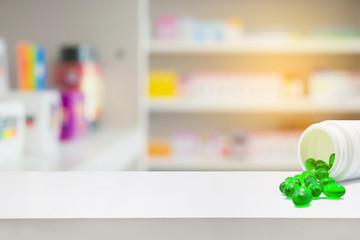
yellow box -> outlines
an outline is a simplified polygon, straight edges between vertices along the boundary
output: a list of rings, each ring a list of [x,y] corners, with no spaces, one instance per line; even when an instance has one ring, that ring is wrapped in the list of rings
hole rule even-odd
[[[175,71],[151,71],[149,75],[149,96],[152,97],[173,97],[177,95],[178,94],[179,74]]]
[[[16,130],[14,129],[7,129],[3,131],[2,136],[3,139],[8,139],[14,137],[16,134]]]

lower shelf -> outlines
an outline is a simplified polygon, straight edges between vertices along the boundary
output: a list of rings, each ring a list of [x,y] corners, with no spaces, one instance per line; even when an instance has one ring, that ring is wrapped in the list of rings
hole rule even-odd
[[[300,164],[296,161],[282,162],[276,161],[266,160],[266,162],[246,160],[216,160],[208,161],[204,160],[192,161],[175,161],[171,159],[167,158],[160,157],[158,158],[148,158],[148,169],[152,171],[241,171],[245,170],[250,171],[296,171],[301,170]]]
[[[231,101],[227,100],[216,101],[212,100],[206,100],[184,99],[178,98],[180,99],[150,99],[147,103],[147,110],[151,113],[213,113],[220,113],[224,112],[229,113],[245,113],[278,112],[301,113],[339,113],[337,114],[346,113],[360,113],[360,106],[357,100],[338,102],[316,102],[309,99],[293,99],[263,102],[265,101],[240,102],[236,100]]]
[[[26,156],[24,160],[24,164],[21,170],[40,171],[54,170],[57,171],[105,171],[128,170],[140,159],[141,147],[141,134],[139,130],[135,128],[133,129],[102,129],[92,135],[88,136],[69,142],[61,143],[59,153],[52,157]]]

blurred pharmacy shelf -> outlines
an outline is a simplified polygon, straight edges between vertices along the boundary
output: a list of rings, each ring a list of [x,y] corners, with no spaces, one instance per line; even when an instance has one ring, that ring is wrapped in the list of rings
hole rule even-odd
[[[358,119],[360,112],[360,100],[353,100],[359,96],[357,74],[343,71],[358,70],[357,59],[360,55],[360,39],[357,31],[359,22],[347,21],[349,13],[354,12],[354,6],[348,2],[339,2],[335,5],[328,6],[328,10],[335,13],[342,9],[348,9],[340,15],[322,14],[323,4],[318,2],[308,7],[295,1],[291,5],[286,1],[281,1],[289,9],[299,9],[298,21],[303,23],[302,29],[297,29],[297,23],[281,10],[276,13],[283,21],[284,29],[279,29],[279,22],[271,22],[273,14],[262,10],[268,2],[260,4],[249,1],[227,5],[218,0],[213,0],[212,4],[204,5],[198,1],[190,8],[179,2],[168,0],[166,4],[156,0],[148,2],[146,9],[150,29],[146,29],[147,39],[145,48],[148,65],[149,75],[140,87],[140,92],[143,96],[142,103],[147,141],[150,153],[165,151],[172,144],[171,139],[175,139],[175,145],[182,139],[185,147],[203,133],[242,130],[255,130],[269,129],[280,132],[284,128],[302,132],[309,124],[332,118]],[[147,165],[150,170],[293,170],[300,169],[294,157],[294,163],[283,163],[273,155],[266,161],[233,161],[185,158],[177,157],[166,159],[153,158],[154,154],[147,157]],[[281,75],[279,79],[268,77],[256,87],[255,95],[251,90],[253,85],[234,83],[236,78],[242,80],[242,76],[226,76],[226,73],[242,72],[261,73],[273,71]],[[221,21],[220,29],[228,29],[224,21],[225,17],[239,18],[241,23],[232,28],[235,37],[226,37],[227,32],[220,39],[208,31],[214,19]],[[165,87],[157,96],[181,95],[171,98],[153,98],[158,83],[163,83]],[[270,117],[272,121],[264,121],[255,114],[264,114]],[[283,118],[271,113],[288,114],[295,116]],[[178,132],[190,133],[189,138],[183,137]],[[230,114],[242,115],[235,121]],[[344,89],[350,89],[353,95],[346,93]],[[219,6],[219,11],[214,11],[214,6]],[[175,89],[177,80],[180,87]],[[241,95],[234,89],[240,89]],[[194,23],[198,28],[191,28]],[[312,22],[307,21],[311,15]],[[297,118],[299,114],[305,116]]]
[[[175,160],[170,158],[161,157],[157,158],[153,157],[148,160],[148,169],[154,171],[190,171],[188,170],[197,171],[260,171],[268,171],[275,170],[279,171],[292,170],[301,170],[300,164],[298,163],[297,159],[291,159],[287,162],[281,162],[277,160],[266,159],[266,161],[254,161],[243,159],[245,160],[226,160],[222,159],[210,160],[204,160],[190,161],[186,159],[179,159]]]
[[[150,113],[179,113],[220,112],[271,112],[285,112],[316,113],[328,112],[335,113],[360,113],[360,101],[334,102],[314,102],[309,99],[287,100],[272,102],[271,101],[263,102],[258,101],[252,102],[251,101],[245,102],[236,102],[236,100],[226,101],[202,100],[180,99],[149,99],[147,103],[147,108]]]
[[[141,148],[141,134],[140,129],[103,129],[96,133],[90,136],[85,136],[80,139],[68,142],[62,143],[60,147],[60,151],[57,157],[35,157],[27,156],[25,159],[25,169],[39,171],[47,170],[66,171],[106,171],[129,170],[134,168],[137,164],[140,158]]]
[[[244,54],[276,54],[280,53],[297,54],[360,54],[360,39],[331,39],[327,40],[313,39],[307,40],[276,41],[247,40],[237,43],[191,43],[171,41],[163,41],[155,40],[150,43],[149,49],[151,54],[155,55],[170,54]]]

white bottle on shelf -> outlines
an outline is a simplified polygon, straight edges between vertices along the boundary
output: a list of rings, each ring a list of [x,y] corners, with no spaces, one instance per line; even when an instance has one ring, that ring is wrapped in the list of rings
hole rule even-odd
[[[23,104],[19,101],[10,101],[1,99],[0,102],[0,170],[23,170],[24,141],[25,135],[25,113]]]
[[[25,92],[17,91],[8,92],[4,97],[8,99],[19,101],[24,105],[25,111],[26,126],[25,149],[26,156],[43,157],[52,157],[58,155],[59,143],[60,125],[62,116],[60,98],[59,92],[54,90],[48,90],[44,91],[29,91]],[[32,163],[28,163],[29,167],[31,167]]]

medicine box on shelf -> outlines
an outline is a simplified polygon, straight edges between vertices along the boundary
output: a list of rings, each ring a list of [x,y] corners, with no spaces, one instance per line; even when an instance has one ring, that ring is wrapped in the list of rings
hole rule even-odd
[[[49,90],[47,91],[11,92],[6,95],[6,98],[20,101],[24,104],[26,117],[26,130],[25,151],[27,155],[38,156],[53,156],[58,152],[61,117],[61,107],[60,96],[59,91]]]
[[[10,101],[1,99],[0,102],[0,170],[17,170],[21,168],[22,164],[24,146],[25,126],[25,116],[24,107],[21,101]]]

